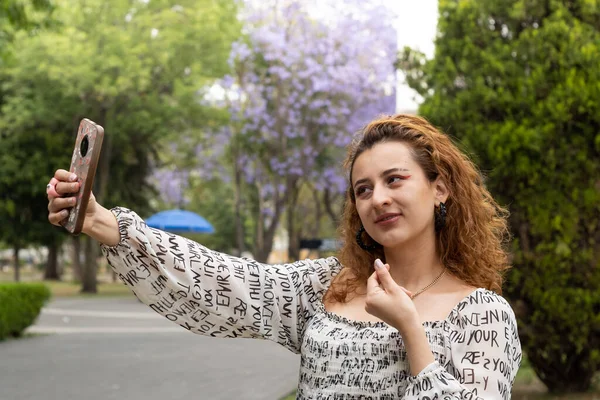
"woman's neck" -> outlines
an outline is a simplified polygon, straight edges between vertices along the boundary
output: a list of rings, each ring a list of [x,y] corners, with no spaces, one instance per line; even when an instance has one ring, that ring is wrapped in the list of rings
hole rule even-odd
[[[435,234],[432,238],[424,238],[420,240],[412,241],[396,248],[385,248],[386,263],[390,265],[390,274],[397,283],[413,293],[421,289],[432,282],[442,271],[444,267],[436,248]]]

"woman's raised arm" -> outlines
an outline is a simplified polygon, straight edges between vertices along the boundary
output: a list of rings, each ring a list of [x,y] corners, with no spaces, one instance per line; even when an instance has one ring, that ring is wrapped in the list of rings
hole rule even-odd
[[[266,265],[249,259],[239,258],[216,252],[185,238],[150,227],[133,211],[123,208],[116,208],[110,211],[117,224],[120,240],[113,246],[103,245],[102,249],[110,265],[141,301],[168,319],[195,333],[221,337],[257,337],[272,340],[295,352],[299,352],[306,321],[314,312],[332,278],[341,268],[336,258],[299,261],[293,264],[275,265]]]

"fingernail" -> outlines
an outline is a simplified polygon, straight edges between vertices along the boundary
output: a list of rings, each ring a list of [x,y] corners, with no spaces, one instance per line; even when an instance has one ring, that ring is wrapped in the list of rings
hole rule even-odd
[[[375,267],[378,268],[383,269],[384,267],[384,265],[380,259],[376,259],[374,265],[375,263]]]
[[[72,173],[69,177],[69,180],[73,182],[77,180],[77,175],[73,174]]]

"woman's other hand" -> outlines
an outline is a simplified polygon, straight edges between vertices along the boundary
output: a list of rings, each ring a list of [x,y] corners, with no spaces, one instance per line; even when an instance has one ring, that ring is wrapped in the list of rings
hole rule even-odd
[[[375,262],[375,270],[369,278],[367,282],[367,292],[365,310],[370,314],[378,318],[397,329],[402,333],[407,328],[415,324],[419,324],[419,319],[418,314],[411,298],[411,292],[400,286],[395,282],[389,272],[389,265],[382,263],[378,258]]]

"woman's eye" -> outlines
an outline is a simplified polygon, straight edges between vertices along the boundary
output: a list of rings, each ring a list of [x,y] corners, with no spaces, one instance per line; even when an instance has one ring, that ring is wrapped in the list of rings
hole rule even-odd
[[[356,189],[355,194],[357,196],[359,196],[367,192],[370,189],[367,187],[363,186]]]
[[[406,178],[398,176],[393,176],[388,178],[388,184],[396,183],[406,179]]]

